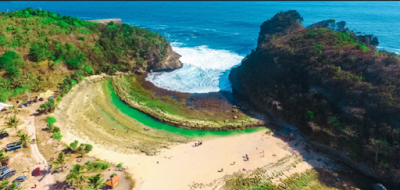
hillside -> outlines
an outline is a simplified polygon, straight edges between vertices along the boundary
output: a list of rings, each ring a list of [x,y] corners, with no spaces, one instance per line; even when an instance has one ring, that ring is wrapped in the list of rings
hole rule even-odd
[[[130,25],[113,23],[103,24],[81,20],[75,17],[65,16],[47,11],[28,8],[27,9],[6,13],[0,11],[0,101],[4,102],[10,98],[20,96],[26,92],[36,92],[59,88],[61,95],[69,91],[73,85],[80,82],[84,76],[105,72],[109,74],[119,71],[143,72],[169,70],[183,67],[178,59],[181,56],[174,52],[166,38],[154,32]]]
[[[240,66],[232,70],[229,77],[235,92],[248,96],[253,103],[266,111],[271,111],[298,127],[312,140],[347,152],[351,159],[366,164],[375,170],[375,176],[398,182],[400,167],[398,160],[400,153],[400,119],[399,115],[400,111],[400,58],[396,54],[377,50],[378,39],[372,35],[359,35],[347,29],[343,21],[328,20],[317,23],[309,27],[305,27],[301,24],[302,18],[296,11],[280,12],[272,18],[262,24],[257,48],[247,55]]]

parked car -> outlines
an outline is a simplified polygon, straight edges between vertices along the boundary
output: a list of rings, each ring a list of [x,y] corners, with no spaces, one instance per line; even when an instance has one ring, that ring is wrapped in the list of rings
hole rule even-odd
[[[33,176],[37,176],[41,175],[40,169],[38,166],[32,173]]]
[[[14,178],[14,182],[17,181],[18,182],[22,182],[26,181],[27,177],[25,176],[21,176],[17,177],[15,180]]]
[[[40,97],[42,98],[39,98],[39,101],[44,101],[44,98]]]
[[[18,141],[16,142],[10,143],[6,145],[7,148],[16,146],[21,143]]]
[[[4,168],[4,166],[0,168],[1,169],[0,180],[4,180],[16,174],[16,171],[11,168],[8,168],[6,165]]]
[[[55,96],[51,96],[47,99],[53,99],[54,97]]]
[[[18,149],[22,147],[20,143],[19,145],[14,146],[5,148],[6,153],[8,151],[9,151]]]
[[[7,133],[3,133],[1,134],[0,135],[0,139],[2,139],[9,136],[9,134]]]

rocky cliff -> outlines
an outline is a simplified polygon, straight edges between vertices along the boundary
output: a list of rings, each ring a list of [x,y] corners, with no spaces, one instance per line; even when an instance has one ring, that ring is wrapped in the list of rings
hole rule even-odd
[[[297,11],[280,12],[272,18],[262,24],[257,48],[244,58],[240,66],[232,70],[229,77],[235,93],[246,95],[258,107],[282,117],[288,122],[294,123],[298,127],[312,140],[345,152],[354,161],[365,164],[374,170],[373,176],[394,183],[399,182],[400,166],[397,159],[400,155],[400,119],[398,115],[400,111],[400,58],[396,54],[378,50],[374,47],[380,42],[372,35],[359,36],[345,28],[345,22],[336,22],[332,20],[323,21],[308,27],[303,27],[301,23],[302,19]]]

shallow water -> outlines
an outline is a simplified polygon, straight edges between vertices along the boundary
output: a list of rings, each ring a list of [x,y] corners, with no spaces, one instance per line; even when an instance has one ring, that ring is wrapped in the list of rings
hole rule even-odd
[[[115,92],[114,92],[110,81],[108,81],[108,87],[110,90],[109,97],[114,105],[123,113],[133,118],[147,126],[158,129],[181,135],[187,137],[198,137],[203,136],[207,137],[218,136],[226,136],[230,135],[246,133],[250,133],[258,131],[265,129],[264,127],[232,131],[210,131],[192,130],[184,129],[169,125],[161,122],[140,111],[133,108],[121,101]]]

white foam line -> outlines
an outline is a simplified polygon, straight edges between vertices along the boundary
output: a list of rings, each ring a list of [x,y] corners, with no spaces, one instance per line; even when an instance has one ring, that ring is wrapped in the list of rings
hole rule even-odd
[[[226,50],[221,50],[211,49],[206,46],[190,47],[180,47],[182,43],[171,43],[173,50],[183,56],[179,59],[183,64],[183,68],[168,72],[158,72],[150,73],[146,79],[158,87],[170,90],[189,93],[203,93],[223,91],[231,91],[231,84],[228,78],[230,69],[239,64],[244,57]]]

